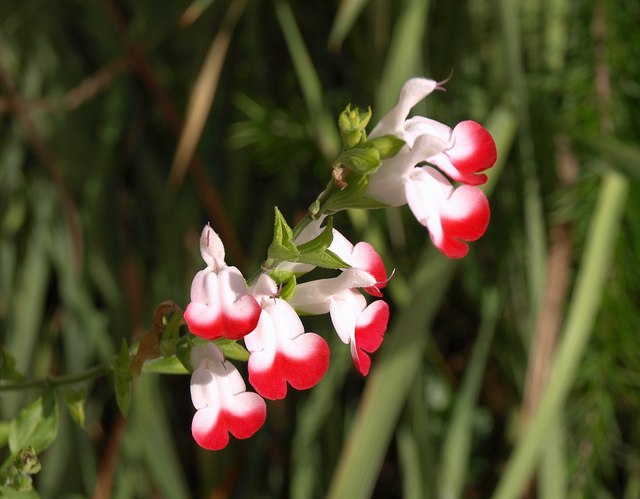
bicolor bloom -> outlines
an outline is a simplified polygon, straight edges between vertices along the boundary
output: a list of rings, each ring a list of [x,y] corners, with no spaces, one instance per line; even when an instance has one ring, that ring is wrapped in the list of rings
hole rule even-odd
[[[242,338],[256,327],[261,313],[261,308],[255,299],[250,295],[244,278],[236,267],[226,265],[224,261],[225,254],[223,242],[208,224],[203,230],[200,240],[200,250],[207,267],[197,273],[193,280],[191,288],[191,301],[185,310],[184,317],[191,332],[208,340],[223,337],[234,340]]]
[[[315,333],[305,332],[302,322],[291,305],[277,296],[277,284],[267,275],[262,273],[251,291],[263,308],[256,329],[244,338],[245,345],[251,354],[248,363],[249,381],[259,394],[268,399],[283,399],[287,392],[287,383],[296,389],[301,390],[310,388],[318,383],[328,369],[330,353],[329,348],[325,340]]]
[[[397,105],[380,121],[371,134],[372,138],[391,133],[407,143],[397,155],[384,161],[381,167],[369,177],[366,195],[391,206],[408,205],[420,223],[428,228],[433,244],[450,258],[462,258],[468,251],[467,241],[474,241],[483,235],[488,225],[490,214],[489,204],[483,192],[475,186],[486,182],[487,178],[482,172],[494,165],[497,156],[495,144],[489,133],[478,123],[465,120],[452,129],[436,121],[420,116],[407,119],[411,108],[435,89],[440,88],[438,82],[422,78],[412,78],[403,85]],[[463,185],[455,188],[444,174]],[[429,163],[423,166],[416,166],[422,163]]]
[[[212,342],[192,347],[191,362],[195,368],[191,378],[191,399],[197,411],[192,419],[192,433],[195,440],[201,447],[210,450],[218,450],[223,448],[229,443],[229,433],[240,439],[250,438],[266,421],[266,403],[258,394],[246,391],[246,386],[239,372],[230,362],[226,361],[220,349]]]
[[[297,285],[293,295],[289,301],[295,309],[312,315],[329,313],[335,329],[342,342],[349,345],[355,366],[364,375],[368,374],[371,362],[368,354],[375,352],[381,344],[388,325],[389,311],[387,303],[382,300],[377,300],[368,305],[363,295],[359,292],[357,288],[368,288],[376,285],[376,280],[371,274],[363,270],[352,268],[344,271],[338,277],[313,281]]]
[[[375,278],[375,284],[364,289],[368,294],[379,297],[383,296],[380,289],[384,288],[389,280],[384,263],[379,255],[372,245],[364,241],[353,244],[336,229],[332,229],[333,240],[328,248],[352,268],[363,270]],[[303,244],[319,236],[324,229],[322,225],[325,217],[321,217],[307,225],[295,240],[296,244]],[[278,268],[290,270],[301,275],[314,269],[314,265],[286,262]]]

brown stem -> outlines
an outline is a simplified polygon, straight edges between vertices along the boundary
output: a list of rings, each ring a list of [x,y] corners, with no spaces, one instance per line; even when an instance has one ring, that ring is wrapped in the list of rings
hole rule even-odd
[[[104,5],[115,25],[133,68],[144,83],[149,89],[163,117],[176,138],[179,138],[182,127],[182,120],[168,94],[163,87],[142,47],[129,36],[127,21],[120,9],[113,0],[103,0]],[[189,171],[194,176],[194,183],[211,223],[224,241],[226,251],[236,265],[243,266],[245,261],[245,255],[235,230],[227,216],[218,190],[215,185],[210,182],[204,164],[195,154],[190,163]]]

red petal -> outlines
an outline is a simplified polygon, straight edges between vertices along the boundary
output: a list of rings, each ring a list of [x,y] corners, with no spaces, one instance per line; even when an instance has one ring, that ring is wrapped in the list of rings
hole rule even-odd
[[[470,185],[478,185],[487,182],[487,176],[479,173],[493,166],[497,158],[497,152],[495,143],[492,137],[486,129],[476,122],[468,120],[460,123],[454,128],[452,135],[454,146],[445,152],[461,175],[454,179]]]
[[[252,362],[260,352],[252,353],[248,364],[249,376],[249,381],[260,395],[271,400],[282,399],[287,395],[287,382],[295,389],[302,390],[310,388],[319,382],[328,369],[330,352],[327,344],[324,339],[313,333],[306,333],[299,336],[292,341],[293,345],[289,348],[301,353],[300,357],[294,357],[281,351],[277,351],[270,366],[264,370],[257,370]]]
[[[460,258],[466,255],[468,251],[468,245],[463,241],[473,241],[478,239],[485,233],[490,217],[490,210],[487,198],[479,188],[464,185],[457,188],[447,201],[441,214],[441,223],[443,234],[442,241],[438,242],[434,240],[434,244],[450,258]]]
[[[381,258],[372,245],[366,242],[360,242],[355,245],[352,254],[352,260],[357,268],[367,271],[376,279],[376,285],[364,288],[365,291],[371,295],[379,297],[382,296],[380,289],[386,286],[388,279],[385,266]]]
[[[361,374],[366,376],[369,371],[371,362],[369,356],[364,352],[372,353],[376,351],[380,346],[387,328],[389,316],[389,311],[388,304],[381,300],[377,300],[368,306],[359,316],[355,332],[355,340],[351,346],[352,355],[355,364]]]
[[[239,439],[246,439],[256,433],[266,420],[266,404],[258,395],[248,392],[237,395],[239,403],[250,401],[251,409],[240,414],[225,410],[219,412],[212,408],[204,408],[195,413],[192,423],[192,434],[195,441],[202,447],[209,450],[218,450],[226,447],[229,441],[229,432]]]
[[[221,337],[224,331],[222,313],[215,314],[213,307],[197,302],[191,301],[184,312],[184,318],[190,331],[195,335],[199,336],[208,340],[216,339]]]

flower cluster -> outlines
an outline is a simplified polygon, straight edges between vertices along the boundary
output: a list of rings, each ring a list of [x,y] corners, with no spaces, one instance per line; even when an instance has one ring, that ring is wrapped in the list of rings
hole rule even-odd
[[[478,185],[487,181],[483,172],[496,161],[496,147],[489,133],[474,121],[465,121],[452,128],[422,116],[407,119],[411,107],[442,85],[432,80],[414,77],[403,85],[398,104],[381,120],[367,139],[364,129],[371,113],[363,118],[348,108],[339,120],[345,149],[334,166],[334,182],[313,204],[304,222],[293,231],[277,210],[274,237],[262,272],[249,285],[237,268],[226,264],[223,242],[208,224],[200,237],[200,251],[207,266],[193,278],[190,302],[183,316],[192,334],[211,341],[195,344],[191,351],[191,395],[196,411],[191,430],[198,444],[213,451],[227,446],[230,433],[239,439],[251,437],[266,421],[266,399],[284,399],[290,386],[299,390],[309,389],[320,381],[329,367],[330,348],[321,336],[306,331],[299,315],[329,314],[338,338],[349,347],[356,369],[367,376],[371,363],[369,355],[379,349],[389,321],[389,308],[381,294],[389,278],[382,259],[371,245],[363,241],[354,245],[333,227],[331,214],[349,206],[399,206],[407,203],[419,222],[427,228],[433,242],[447,257],[460,258],[468,252],[467,242],[476,240],[485,232],[489,219],[489,203]],[[256,392],[249,392],[238,370],[224,355],[214,340],[242,340],[248,353],[248,380]],[[296,282],[318,266],[336,270],[336,277]]]
[[[248,365],[249,381],[257,393],[248,392],[239,373],[213,342],[198,344],[192,348],[191,361],[194,368],[191,383],[192,399],[197,412],[193,420],[192,431],[195,440],[204,448],[215,450],[227,445],[229,432],[238,438],[247,438],[260,428],[266,417],[266,407],[262,397],[273,400],[285,398],[289,385],[298,390],[308,389],[318,383],[328,369],[330,352],[326,340],[312,332],[306,332],[296,310],[309,314],[330,314],[337,332],[342,341],[350,346],[355,365],[364,376],[368,373],[370,364],[369,355],[380,346],[388,321],[388,305],[381,299],[368,305],[359,288],[379,297],[387,279],[385,267],[376,251],[367,242],[353,245],[336,230],[332,229],[333,242],[329,248],[351,266],[337,277],[306,282],[297,286],[288,301],[282,298],[277,283],[267,273],[261,273],[254,284],[248,287],[238,268],[225,265],[224,246],[218,235],[207,224],[200,238],[201,255],[208,266],[197,273],[192,283],[191,301],[185,311],[184,318],[193,334],[209,340],[223,338],[234,340],[242,339],[249,353]],[[300,239],[312,238],[315,230],[323,232],[318,221],[300,235]],[[311,270],[306,263],[304,269],[297,267],[296,273]]]
[[[384,161],[382,166],[369,177],[366,195],[390,206],[408,205],[418,221],[428,229],[434,245],[450,258],[464,257],[469,249],[465,241],[475,241],[483,235],[488,225],[490,214],[489,204],[485,195],[477,186],[487,181],[487,176],[482,172],[493,166],[497,158],[496,146],[490,134],[479,124],[473,121],[463,121],[452,128],[426,117],[418,116],[407,119],[410,109],[441,85],[437,81],[421,78],[412,78],[402,86],[399,103],[377,124],[370,137],[392,134],[402,139],[406,144],[395,156]],[[462,184],[456,188],[446,176]]]

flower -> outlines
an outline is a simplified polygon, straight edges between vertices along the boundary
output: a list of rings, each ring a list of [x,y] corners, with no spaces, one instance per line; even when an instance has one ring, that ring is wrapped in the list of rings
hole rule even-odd
[[[260,316],[261,308],[254,298],[248,294],[247,285],[240,271],[235,267],[226,265],[224,261],[225,254],[222,242],[208,224],[203,230],[200,240],[200,250],[207,267],[196,274],[191,285],[191,301],[185,310],[184,317],[191,332],[208,340],[224,337],[231,339],[240,339],[253,330],[256,326]]]
[[[296,389],[301,390],[310,388],[318,383],[328,369],[330,353],[329,348],[325,340],[315,333],[305,332],[301,320],[288,302],[276,297],[277,289],[276,283],[267,274],[261,274],[251,291],[263,307],[258,324],[254,331],[244,337],[245,345],[251,354],[248,361],[249,381],[260,395],[269,399],[283,399],[287,394],[287,382]]]
[[[440,88],[440,84],[432,80],[421,78],[412,78],[403,85],[398,103],[375,127],[370,137],[392,134],[404,140],[406,144],[397,155],[384,161],[381,167],[369,177],[366,196],[392,206],[408,204],[418,221],[428,229],[434,245],[451,258],[464,257],[468,251],[467,241],[474,241],[483,235],[488,225],[490,214],[489,204],[483,192],[477,186],[487,181],[486,175],[481,173],[493,165],[497,157],[495,144],[490,134],[478,123],[465,120],[452,129],[436,121],[420,116],[406,119],[412,107],[434,90]],[[455,188],[443,173],[464,185]],[[431,165],[416,166],[423,162]]]
[[[289,302],[297,310],[310,314],[320,314],[329,313],[335,329],[343,343],[350,345],[351,354],[356,368],[364,375],[368,374],[371,362],[367,353],[374,353],[381,344],[388,324],[389,310],[387,303],[382,300],[376,300],[368,306],[364,297],[356,288],[367,288],[376,285],[375,277],[366,271],[352,268],[344,271],[338,277],[307,282],[297,285]]]
[[[250,438],[266,421],[266,403],[258,394],[246,391],[246,386],[240,374],[234,366],[225,359],[220,349],[212,343],[193,346],[191,354],[191,362],[195,367],[191,379],[191,397],[196,410],[192,423],[192,433],[195,440],[201,447],[211,450],[223,449],[229,442],[229,433],[240,439]]]
[[[367,293],[378,297],[382,296],[380,289],[384,288],[389,280],[384,263],[372,245],[367,242],[362,241],[354,245],[336,229],[332,229],[332,241],[327,249],[334,253],[352,268],[363,270],[375,278],[375,283],[371,286],[364,288]],[[307,243],[321,234],[325,228],[321,226],[326,217],[322,216],[308,224],[294,241],[298,245]],[[314,269],[313,265],[289,262],[284,262],[277,268],[300,274],[309,272]]]

